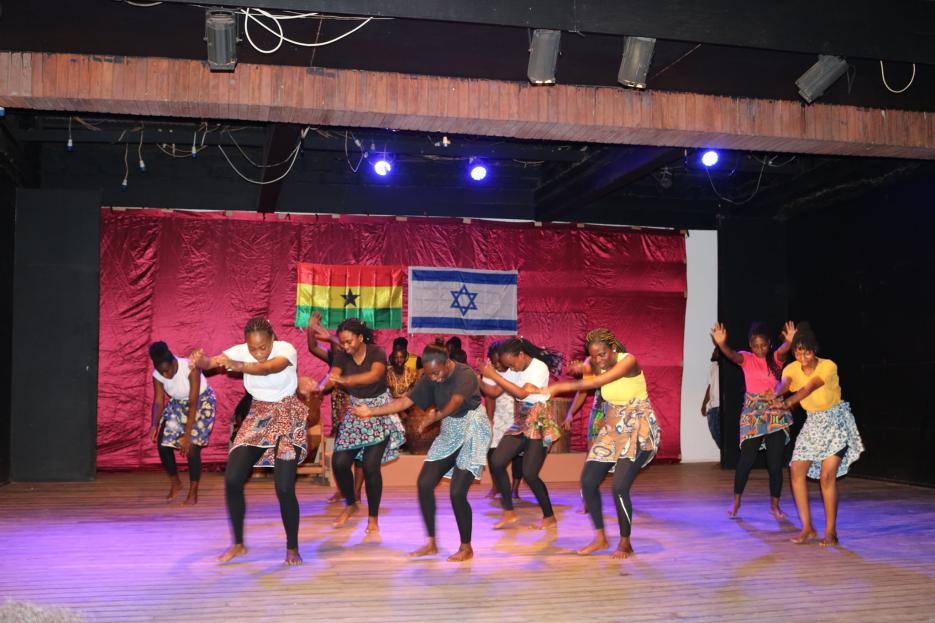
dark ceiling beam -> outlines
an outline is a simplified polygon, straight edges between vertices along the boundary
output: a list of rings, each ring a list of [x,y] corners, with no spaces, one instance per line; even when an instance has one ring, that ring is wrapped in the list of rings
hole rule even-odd
[[[506,142],[475,141],[452,135],[449,147],[437,146],[425,135],[410,135],[386,134],[381,130],[372,137],[379,151],[385,149],[395,155],[420,155],[450,157],[481,157],[492,160],[546,161],[574,163],[584,159],[587,153],[580,144],[567,144],[549,145]],[[65,143],[68,130],[64,127],[53,129],[14,129],[17,140],[23,143]],[[122,141],[123,130],[85,130],[74,124],[71,133],[75,143],[116,143]],[[330,139],[310,131],[303,144],[303,149],[315,151],[344,152],[343,132],[329,127],[330,134],[341,134]],[[143,144],[161,144],[190,142],[192,128],[199,123],[190,123],[187,130],[172,133],[158,132],[155,127],[147,126],[143,138]],[[266,133],[258,130],[244,130],[232,133],[237,144],[245,148],[265,148],[267,141]],[[228,133],[210,132],[205,139],[204,145],[234,146]],[[366,129],[354,128],[353,132],[364,144],[365,149],[369,150],[371,138]],[[127,118],[127,127],[139,126],[138,120]],[[355,144],[349,141],[351,155],[360,152]],[[139,135],[133,132],[131,138],[138,141]],[[442,138],[439,134],[431,137],[437,141]],[[110,119],[109,123],[118,123]]]
[[[935,30],[924,25],[935,23],[935,3],[925,0],[909,0],[897,4],[875,0],[852,0],[848,2],[815,2],[811,0],[785,0],[781,2],[751,2],[747,0],[603,0],[557,0],[533,2],[513,0],[473,0],[469,2],[453,2],[445,0],[234,0],[224,0],[226,6],[315,11],[325,13],[459,22],[616,35],[633,35],[691,42],[807,53],[834,54],[864,58],[935,64]],[[194,4],[189,0],[166,0],[173,3]]]
[[[537,190],[535,195],[537,220],[569,220],[577,212],[589,205],[666,165],[683,157],[684,149],[657,147],[608,147],[590,156],[591,158],[545,184]]]
[[[302,127],[298,125],[284,124],[271,124],[267,131],[267,140],[259,176],[262,184],[259,188],[257,203],[257,212],[264,213],[272,213],[277,211],[277,207],[282,189],[287,177],[286,173],[291,170],[295,161],[300,156],[295,154],[295,150],[301,139]]]

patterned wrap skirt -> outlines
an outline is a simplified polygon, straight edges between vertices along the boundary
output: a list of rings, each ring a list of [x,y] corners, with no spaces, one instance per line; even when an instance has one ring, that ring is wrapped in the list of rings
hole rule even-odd
[[[791,439],[789,430],[793,422],[791,411],[776,406],[774,399],[768,397],[764,394],[755,394],[747,392],[745,396],[744,403],[740,417],[740,446],[748,439],[762,438],[759,449],[765,449],[766,443],[765,436],[778,431],[784,431],[787,445]]]
[[[346,413],[349,403],[349,395],[344,391],[336,387],[332,390],[331,397],[332,429],[332,435],[334,435],[341,421]]]
[[[400,453],[399,449],[405,442],[405,430],[397,414],[360,419],[350,412],[351,407],[362,404],[371,407],[380,407],[392,401],[391,393],[387,391],[379,396],[372,398],[358,398],[351,395],[346,411],[337,428],[334,447],[334,452],[359,449],[354,460],[363,460],[363,448],[380,443],[389,438],[381,463],[386,463],[397,459]]]
[[[459,418],[446,417],[442,419],[440,433],[433,442],[424,461],[437,461],[450,456],[457,450],[456,467],[463,470],[472,472],[475,478],[479,480],[484,466],[487,464],[487,451],[490,444],[492,432],[485,408],[481,405]],[[447,479],[453,477],[454,467],[444,475]]]
[[[159,445],[179,449],[179,441],[185,432],[189,409],[189,401],[169,398],[162,412],[161,419],[163,427]],[[213,389],[209,387],[199,396],[194,422],[191,433],[193,445],[204,447],[208,445],[209,439],[214,426],[216,410],[216,397]]]
[[[531,440],[541,440],[544,446],[548,447],[562,436],[562,429],[552,418],[551,414],[550,401],[533,403],[519,402],[515,414],[514,424],[503,434],[513,436],[524,435]]]
[[[837,453],[846,448],[836,475],[838,477],[844,476],[848,471],[851,464],[857,460],[864,449],[849,403],[843,401],[826,410],[822,411],[808,412],[806,421],[798,435],[793,452],[792,461],[811,461],[807,476],[816,480],[820,477],[822,460]]]
[[[307,455],[307,428],[308,406],[295,395],[291,395],[278,402],[266,402],[253,399],[249,412],[237,433],[230,452],[242,445],[267,448],[254,467],[274,467],[276,459],[285,460],[297,460],[295,448],[299,448],[298,464],[303,462]]]
[[[590,447],[594,440],[599,434],[605,423],[605,406],[599,387],[595,392],[593,403],[589,415],[587,434],[588,447]]]
[[[661,431],[649,399],[635,399],[625,404],[619,405],[606,402],[606,421],[589,452],[587,461],[614,463],[621,459],[635,460],[639,451],[647,451],[651,454],[640,467],[644,467],[654,458],[661,441]]]

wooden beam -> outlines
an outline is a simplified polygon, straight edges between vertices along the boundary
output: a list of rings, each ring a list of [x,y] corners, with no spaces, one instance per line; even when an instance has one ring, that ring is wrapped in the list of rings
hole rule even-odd
[[[780,101],[652,91],[640,92],[618,88],[570,86],[536,87],[519,83],[372,72],[241,64],[234,73],[210,73],[201,62],[188,60],[6,52],[0,53],[0,107],[215,119],[238,119],[286,123],[381,128],[547,140],[664,146],[707,147],[755,151],[935,159],[935,114]]]

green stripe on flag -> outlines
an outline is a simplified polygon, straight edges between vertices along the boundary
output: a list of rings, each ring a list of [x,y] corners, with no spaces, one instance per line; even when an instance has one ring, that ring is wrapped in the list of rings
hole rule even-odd
[[[402,308],[366,308],[360,309],[355,307],[337,308],[327,308],[308,306],[296,306],[296,327],[307,327],[309,318],[313,311],[317,311],[321,314],[323,327],[334,330],[344,319],[354,317],[362,319],[370,328],[379,329],[402,328]]]

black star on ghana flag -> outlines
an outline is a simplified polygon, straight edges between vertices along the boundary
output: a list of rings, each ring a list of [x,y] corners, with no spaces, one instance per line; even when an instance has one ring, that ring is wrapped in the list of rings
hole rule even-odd
[[[354,294],[349,287],[346,294],[341,294],[341,296],[345,301],[344,306],[346,307],[350,305],[354,306],[358,305],[356,303],[357,298],[359,298],[360,294]]]

